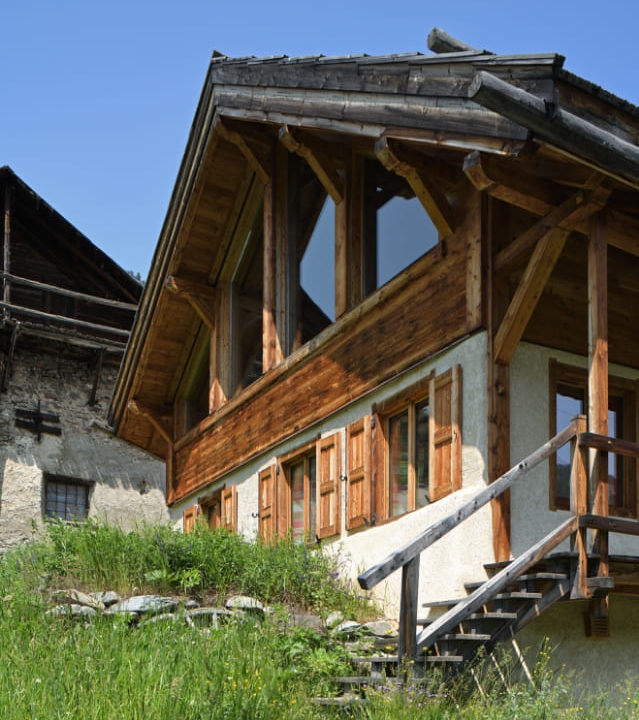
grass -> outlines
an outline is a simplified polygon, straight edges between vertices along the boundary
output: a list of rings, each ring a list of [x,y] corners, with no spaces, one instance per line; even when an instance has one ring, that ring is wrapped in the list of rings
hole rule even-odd
[[[129,535],[111,527],[90,523],[79,527],[52,523],[40,540],[7,553],[0,562],[0,717],[4,720],[98,720],[313,720],[347,718],[366,720],[452,720],[458,718],[508,720],[639,718],[639,691],[629,687],[621,707],[612,707],[603,695],[573,699],[567,680],[549,669],[549,651],[542,649],[532,683],[509,681],[507,690],[487,663],[481,667],[483,692],[478,691],[471,675],[463,675],[455,686],[446,688],[435,679],[427,686],[409,682],[396,691],[371,689],[367,706],[342,709],[317,707],[311,698],[334,691],[333,677],[352,674],[344,648],[327,637],[305,628],[284,628],[282,610],[260,624],[239,620],[205,633],[182,622],[146,623],[132,628],[124,618],[105,616],[86,623],[46,614],[51,589],[70,586],[92,590],[116,589],[124,593],[154,591],[224,597],[230,591],[251,594],[270,604],[290,604],[324,613],[338,608],[347,616],[371,615],[370,603],[356,596],[340,578],[337,558],[285,541],[272,546],[250,543],[224,532],[211,533],[202,529],[187,537],[164,528],[147,528]],[[501,663],[502,671],[511,678],[506,660]]]

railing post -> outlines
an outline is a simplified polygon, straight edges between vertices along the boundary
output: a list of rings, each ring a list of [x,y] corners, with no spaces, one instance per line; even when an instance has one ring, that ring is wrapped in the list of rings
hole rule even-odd
[[[571,513],[577,517],[588,513],[588,486],[587,459],[588,449],[579,445],[579,436],[587,430],[587,418],[584,414],[573,418],[576,428],[576,436],[571,442],[570,506]],[[588,597],[587,578],[587,567],[588,563],[587,550],[587,528],[579,527],[571,538],[571,550],[577,553],[577,564],[571,588],[571,599],[582,599]]]
[[[416,654],[416,635],[417,619],[420,553],[402,566],[400,610],[400,626],[399,631],[398,654],[400,663],[404,658],[414,659]]]

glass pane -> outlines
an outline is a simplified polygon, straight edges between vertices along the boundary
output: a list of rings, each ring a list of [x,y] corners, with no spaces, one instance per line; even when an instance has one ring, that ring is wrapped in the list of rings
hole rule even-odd
[[[584,413],[584,389],[568,386],[558,385],[556,396],[556,428],[558,432],[569,425],[572,417]],[[570,444],[565,444],[557,453],[557,466],[556,499],[570,499],[570,475],[571,467]]]
[[[415,466],[416,482],[415,493],[416,491],[415,504],[416,508],[422,507],[429,503],[428,491],[429,487],[428,479],[429,463],[428,449],[429,439],[429,409],[428,400],[418,403],[415,407]]]
[[[316,532],[316,458],[314,456],[308,458],[307,462],[308,464],[308,509],[308,526],[307,531],[310,538],[314,540]]]
[[[609,490],[609,506],[623,507],[625,503],[624,490],[624,456],[608,453],[608,460]],[[608,425],[608,435],[616,438],[623,439],[623,397],[610,395],[609,400]]]
[[[335,206],[331,199],[327,198],[322,209],[303,256],[300,266],[300,284],[303,291],[319,313],[324,315],[324,325],[335,320],[335,277],[334,244]]]
[[[389,418],[389,498],[390,510],[389,514],[391,517],[403,514],[408,511],[408,412]]]
[[[294,539],[302,540],[304,536],[304,460],[291,466],[289,471],[291,499],[291,512],[292,534]]]

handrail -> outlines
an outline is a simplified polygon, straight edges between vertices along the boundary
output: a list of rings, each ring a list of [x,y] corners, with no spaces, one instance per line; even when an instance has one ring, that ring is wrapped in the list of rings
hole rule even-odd
[[[476,611],[497,593],[506,587],[517,577],[539,561],[551,550],[577,530],[579,526],[579,520],[576,516],[572,516],[565,521],[478,588],[437,619],[419,634],[416,639],[416,648],[431,644],[439,634],[448,632],[460,622],[469,613]]]
[[[580,446],[632,457],[639,457],[639,445],[630,441],[610,437],[589,432],[579,434],[578,440]]]
[[[420,553],[453,529],[461,522],[471,516],[479,509],[511,487],[514,482],[551,455],[577,435],[576,421],[572,423],[495,481],[482,490],[460,508],[432,525],[410,542],[389,555],[382,561],[359,575],[358,582],[363,589],[371,589],[393,572],[417,557]]]

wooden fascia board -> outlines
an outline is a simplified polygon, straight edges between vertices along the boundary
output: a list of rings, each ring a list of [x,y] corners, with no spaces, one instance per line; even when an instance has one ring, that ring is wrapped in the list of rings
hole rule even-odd
[[[512,267],[551,230],[556,227],[560,227],[570,230],[573,226],[576,219],[584,220],[586,216],[600,210],[604,205],[611,191],[605,190],[588,192],[579,191],[568,197],[565,201],[545,215],[530,228],[521,234],[496,255],[494,263],[495,272],[499,272]]]
[[[150,403],[135,398],[128,401],[127,408],[133,414],[138,415],[146,418],[169,445],[172,445],[172,415],[170,409],[161,408]]]
[[[331,157],[330,148],[321,148],[317,141],[311,141],[307,138],[301,136],[286,124],[280,127],[278,134],[279,141],[290,151],[297,154],[305,159],[326,191],[337,205],[344,199],[344,181],[340,176]]]
[[[215,326],[217,290],[210,286],[185,278],[169,275],[166,282],[167,289],[171,292],[186,299],[204,323],[212,330]]]
[[[382,136],[375,145],[375,155],[384,167],[388,170],[404,177],[431,219],[443,239],[453,234],[456,224],[455,215],[452,208],[443,194],[429,176],[427,170],[417,165],[401,145]]]
[[[465,158],[463,166],[464,172],[475,188],[507,203],[512,204],[536,215],[543,216],[548,214],[560,204],[562,200],[552,183],[527,175],[520,170],[508,172],[504,169],[504,161],[474,151]],[[625,213],[609,208],[607,212],[607,227],[608,243],[612,246],[639,257],[639,222]],[[577,212],[559,224],[563,228],[588,236],[588,218],[592,212],[585,202],[582,206],[585,216]]]
[[[228,122],[224,121],[222,117],[218,115],[216,123],[216,129],[222,138],[235,145],[240,151],[263,184],[267,184],[270,179],[270,164],[268,159],[263,151],[254,140],[246,134],[228,125]]]
[[[531,316],[543,291],[545,285],[562,251],[570,231],[560,228],[552,228],[538,242],[528,263],[521,280],[509,305],[495,336],[495,361],[502,364],[508,364],[512,358],[518,343],[521,338]]]
[[[475,102],[532,131],[541,139],[579,158],[583,158],[605,172],[636,187],[639,185],[639,147],[555,105],[549,106],[544,99],[515,86],[486,71],[478,71],[469,87],[468,96]]]

